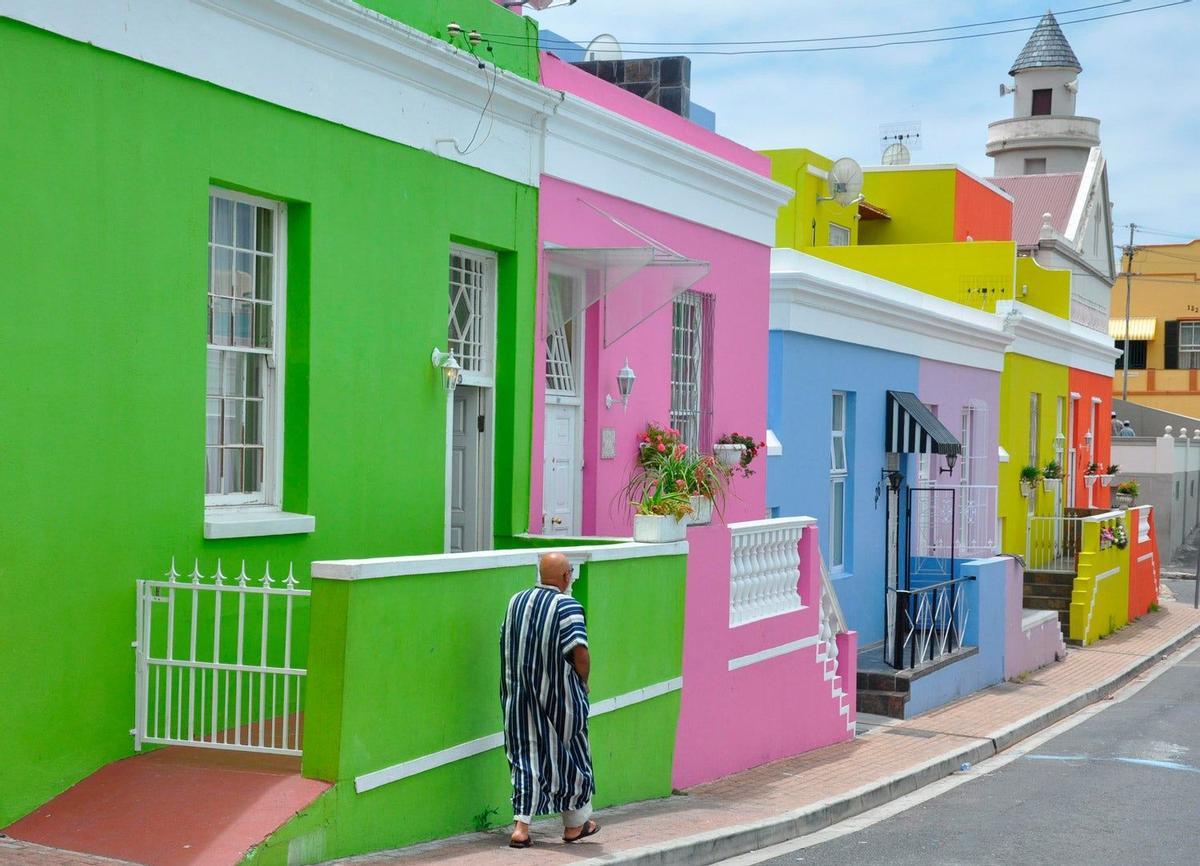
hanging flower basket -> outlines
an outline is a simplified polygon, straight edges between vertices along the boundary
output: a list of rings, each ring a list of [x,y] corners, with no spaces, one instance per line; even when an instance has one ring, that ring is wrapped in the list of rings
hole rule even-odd
[[[633,520],[633,539],[638,542],[649,543],[658,543],[678,541],[683,540],[686,536],[686,530],[689,520],[687,516],[678,518],[668,515],[635,514]]]
[[[1023,479],[1020,482],[1021,495],[1026,498],[1030,497],[1034,493],[1036,482]]]
[[[1102,487],[1107,488],[1111,487],[1115,478],[1115,475],[1100,475]]]
[[[727,468],[732,469],[740,465],[745,446],[740,444],[714,444],[714,455],[722,465]]]
[[[1095,484],[1096,480],[1099,476],[1093,474],[1091,475],[1084,475],[1084,479],[1085,487],[1089,489],[1093,488]]]
[[[711,524],[713,508],[713,500],[704,496],[693,495],[690,498],[692,513],[688,518],[688,525],[706,525]]]
[[[1043,478],[1042,481],[1045,492],[1049,493],[1058,491],[1061,487],[1062,478]]]

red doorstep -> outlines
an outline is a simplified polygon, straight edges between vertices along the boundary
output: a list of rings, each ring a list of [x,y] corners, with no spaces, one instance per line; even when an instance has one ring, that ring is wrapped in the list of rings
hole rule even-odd
[[[3,831],[11,837],[38,844],[158,866],[220,866],[239,863],[246,852],[330,787],[328,783],[300,777],[298,758],[190,748],[172,747],[109,764]]]

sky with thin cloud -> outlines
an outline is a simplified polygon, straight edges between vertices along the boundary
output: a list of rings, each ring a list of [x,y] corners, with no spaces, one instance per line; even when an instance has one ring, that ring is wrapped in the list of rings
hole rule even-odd
[[[880,125],[919,120],[922,146],[912,154],[914,163],[957,163],[984,177],[993,173],[984,151],[987,123],[1010,115],[1012,98],[998,96],[998,84],[1013,82],[1006,72],[1029,36],[1026,31],[976,38],[860,50],[737,56],[708,56],[692,52],[692,99],[716,112],[718,132],[754,148],[805,146],[831,157],[850,156],[867,165],[880,163]],[[1065,33],[1081,63],[1077,112],[1101,119],[1101,140],[1108,162],[1115,224],[1134,222],[1151,228],[1200,236],[1200,86],[1200,2],[1072,25],[1069,19],[1145,8],[1168,0],[1131,0],[1088,12],[1060,15]],[[789,40],[919,30],[1044,13],[1046,2],[919,2],[891,0],[846,0],[820,3],[807,0],[579,0],[575,5],[532,13],[546,27],[581,44],[602,33],[612,34],[629,50],[651,50],[635,43]],[[985,31],[1034,27],[1036,19],[978,28],[895,38],[920,39]],[[1054,6],[1056,12],[1094,5],[1103,0],[1066,0]],[[1167,238],[1144,235],[1139,242],[1170,242]],[[1117,230],[1117,243],[1124,243],[1124,230]]]

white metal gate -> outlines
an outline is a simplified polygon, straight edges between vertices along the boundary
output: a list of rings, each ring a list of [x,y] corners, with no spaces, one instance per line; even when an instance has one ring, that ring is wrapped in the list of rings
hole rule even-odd
[[[302,730],[301,693],[307,670],[296,665],[295,656],[308,654],[293,644],[293,628],[298,612],[295,600],[309,597],[309,590],[298,589],[291,565],[286,578],[277,586],[267,565],[261,580],[248,580],[244,561],[237,577],[224,576],[219,562],[212,578],[202,575],[197,562],[191,574],[181,581],[173,560],[164,580],[137,580],[136,699],[135,750],[148,743],[296,755],[301,754]]]

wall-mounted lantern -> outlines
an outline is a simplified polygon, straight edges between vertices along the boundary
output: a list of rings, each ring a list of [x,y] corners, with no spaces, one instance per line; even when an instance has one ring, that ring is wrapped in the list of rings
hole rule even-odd
[[[436,347],[431,354],[432,367],[441,370],[443,385],[447,393],[452,393],[455,388],[462,380],[462,367],[455,357],[452,351],[444,352]]]
[[[618,373],[617,380],[619,397],[615,398],[610,394],[606,394],[606,407],[610,409],[619,401],[626,411],[629,399],[636,377],[626,358],[625,364]]]
[[[959,454],[955,453],[951,453],[946,455],[945,456],[945,466],[939,469],[939,474],[952,474],[957,463]]]

